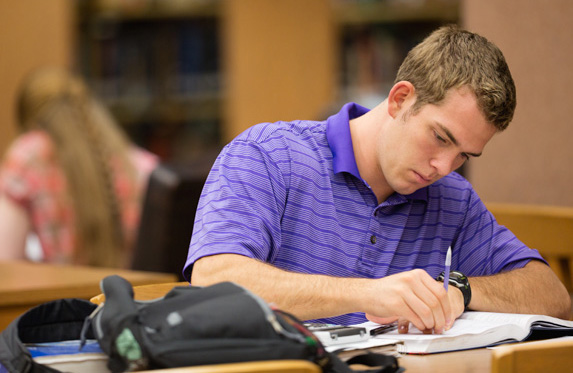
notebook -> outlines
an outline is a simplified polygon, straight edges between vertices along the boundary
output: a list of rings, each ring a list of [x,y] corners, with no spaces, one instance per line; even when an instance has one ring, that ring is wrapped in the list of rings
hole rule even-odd
[[[466,312],[454,323],[453,327],[442,334],[424,334],[411,324],[409,334],[400,334],[395,330],[376,336],[375,339],[386,339],[399,340],[403,343],[397,345],[399,353],[426,354],[478,348],[513,342],[554,338],[565,336],[573,336],[573,322],[543,315],[516,314],[479,312]],[[379,324],[368,322],[360,325],[367,328],[371,328]]]

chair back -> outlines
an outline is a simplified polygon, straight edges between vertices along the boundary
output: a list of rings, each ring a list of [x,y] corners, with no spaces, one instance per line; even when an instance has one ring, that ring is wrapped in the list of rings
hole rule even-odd
[[[573,338],[569,337],[541,341],[504,345],[492,349],[492,373],[562,372],[570,371],[573,364]]]
[[[546,260],[570,293],[573,293],[573,208],[568,207],[491,203],[485,204],[500,224],[505,226],[510,230],[524,243],[531,248],[537,249]]]
[[[151,173],[144,201],[139,228],[135,246],[131,269],[137,270],[172,273],[177,275],[179,280],[183,280],[182,270],[187,257],[190,240],[194,224],[194,220],[197,206],[208,172],[198,168],[186,166],[161,164]]]

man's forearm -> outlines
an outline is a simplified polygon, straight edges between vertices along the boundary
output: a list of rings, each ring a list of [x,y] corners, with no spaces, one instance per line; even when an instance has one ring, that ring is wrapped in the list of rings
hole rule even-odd
[[[570,318],[571,308],[571,299],[564,286],[548,266],[538,261],[530,261],[525,267],[491,276],[469,278],[472,290],[472,299],[468,308],[478,311],[520,313],[544,314],[565,319]]]
[[[303,319],[309,319],[333,316],[358,311],[360,306],[352,297],[359,289],[352,290],[353,286],[360,287],[360,282],[364,282],[364,279],[345,279],[327,276],[315,275],[309,275],[285,271],[265,263],[239,255],[229,254],[223,254],[210,257],[204,257],[195,263],[192,273],[191,284],[203,286],[222,281],[232,281],[247,288],[260,296],[268,302]]]
[[[409,321],[421,330],[433,330],[439,334],[452,323],[463,311],[463,298],[460,293],[446,292],[442,284],[436,281],[423,270],[416,269],[378,279],[358,278],[345,278],[314,274],[306,274],[289,272],[244,256],[232,254],[221,254],[201,258],[194,264],[191,281],[193,285],[204,286],[223,281],[232,281],[247,288],[281,309],[291,313],[303,320],[328,317],[357,312],[364,312],[370,316],[390,322],[399,319]]]

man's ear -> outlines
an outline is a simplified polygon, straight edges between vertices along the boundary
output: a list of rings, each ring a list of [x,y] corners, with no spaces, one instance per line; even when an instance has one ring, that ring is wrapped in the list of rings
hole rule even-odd
[[[388,113],[392,118],[396,119],[399,113],[410,107],[413,103],[415,99],[415,88],[410,82],[406,81],[400,81],[393,86],[389,93],[388,98]]]

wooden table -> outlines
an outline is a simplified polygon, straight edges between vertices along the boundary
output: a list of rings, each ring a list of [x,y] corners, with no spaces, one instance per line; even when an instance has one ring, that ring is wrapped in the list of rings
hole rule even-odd
[[[457,373],[461,372],[472,373],[492,372],[492,358],[497,351],[485,348],[462,351],[458,351],[427,355],[401,355],[399,359],[400,366],[405,368],[407,372],[418,372]],[[242,373],[260,370],[248,370],[252,368],[248,363],[230,367],[226,365],[189,367],[158,370],[152,372],[179,373]],[[187,282],[178,282],[139,286],[134,288],[135,298],[141,300],[147,300],[161,297],[175,286],[187,286]],[[530,371],[539,371],[538,366],[546,366],[547,353],[536,353],[529,350],[524,353],[533,359],[527,362],[531,367]],[[554,358],[556,368],[548,371],[565,371],[571,366],[570,361],[564,362]],[[101,294],[90,300],[98,304],[105,300]],[[511,346],[525,347],[527,342],[513,345],[505,345],[505,349]],[[557,350],[562,355],[570,355],[569,350],[573,349],[573,345],[568,347],[567,353]],[[556,341],[553,343],[561,343]]]
[[[48,301],[63,298],[78,298],[89,299],[101,292],[99,285],[101,280],[106,276],[116,274],[123,277],[135,286],[173,282],[177,280],[176,276],[172,274],[90,267],[43,264],[21,261],[13,261],[9,262],[0,262],[0,331],[4,329],[12,320],[32,307]]]
[[[404,368],[407,373],[467,373],[484,373],[491,372],[491,361],[492,351],[488,349],[478,349],[456,352],[435,354],[422,356],[404,355],[398,359],[399,365]],[[260,373],[260,370],[250,370],[249,363],[242,363],[237,365],[227,364],[210,366],[184,367],[180,368],[162,369],[144,372],[171,373],[246,373],[255,371]]]
[[[464,372],[469,373],[474,372],[479,373],[491,371],[491,363],[492,351],[489,349],[473,349],[475,350],[460,351],[428,355],[401,355],[399,362],[400,366],[405,367],[407,372],[426,372],[455,373]],[[135,299],[142,300],[148,300],[163,296],[175,286],[187,286],[187,282],[179,282],[175,283],[167,283],[134,287]],[[157,372],[182,373],[207,373],[212,367],[203,366],[205,367],[195,367],[179,368],[160,370]],[[98,304],[105,300],[101,294],[91,299],[91,301]],[[220,372],[229,372],[225,369],[221,369]]]
[[[400,366],[406,368],[406,372],[422,372],[457,373],[461,372],[470,373],[476,373],[491,372],[491,366],[492,350],[485,348],[428,355],[402,355],[399,359]]]

